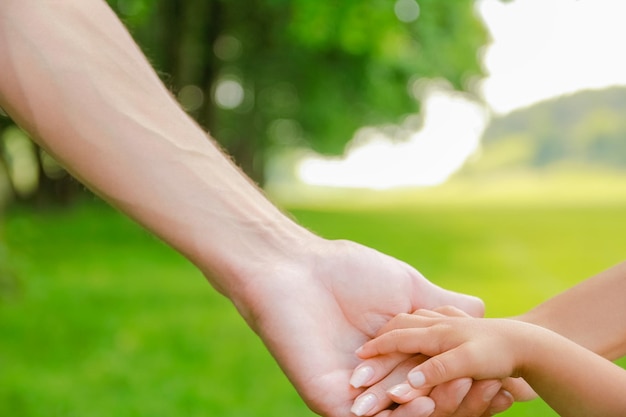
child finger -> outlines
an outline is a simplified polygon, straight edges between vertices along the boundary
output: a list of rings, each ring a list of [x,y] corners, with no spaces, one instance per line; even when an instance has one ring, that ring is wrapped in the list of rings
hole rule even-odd
[[[457,317],[470,318],[471,316],[462,310],[459,309],[453,306],[447,305],[435,308],[434,311],[443,315],[447,317]]]
[[[438,311],[438,307],[437,309],[419,309],[415,310],[412,314],[414,316],[418,316],[428,318],[440,318],[445,317],[445,315]]]
[[[430,345],[434,343],[433,338],[427,337],[428,329],[420,328],[400,328],[389,331],[374,339],[367,342],[355,352],[361,359],[367,359],[375,356],[388,354],[393,352],[410,353],[416,354],[421,353],[431,356],[438,353],[435,349],[435,347]]]
[[[383,326],[379,330],[376,335],[377,337],[392,330],[401,328],[425,327],[429,323],[429,319],[436,318],[434,317],[428,317],[421,314],[409,314],[403,313],[397,315],[390,320]]]
[[[415,388],[433,387],[455,379],[466,377],[471,377],[477,372],[472,368],[473,363],[466,353],[462,348],[456,348],[432,357],[409,372],[408,376],[409,384]]]

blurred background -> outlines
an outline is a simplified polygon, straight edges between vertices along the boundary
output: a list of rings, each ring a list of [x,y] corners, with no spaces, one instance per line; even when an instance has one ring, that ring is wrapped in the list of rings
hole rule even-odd
[[[621,0],[456,0],[253,0],[245,1],[109,0],[111,5],[187,112],[220,143],[278,205],[324,238],[350,238],[406,261],[440,286],[483,297],[489,317],[517,314],[588,277],[623,260],[626,243],[626,60],[622,52],[626,27],[621,23],[626,7]],[[264,348],[225,299],[215,293],[189,262],[83,189],[0,110],[0,416],[274,416],[311,415]],[[514,406],[505,416],[555,416],[539,399]]]

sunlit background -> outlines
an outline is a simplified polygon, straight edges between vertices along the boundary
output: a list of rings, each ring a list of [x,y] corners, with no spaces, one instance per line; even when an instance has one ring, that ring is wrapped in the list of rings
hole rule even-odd
[[[622,0],[382,0],[259,0],[248,2],[173,0],[109,0],[181,105],[290,216],[327,239],[351,239],[405,261],[438,285],[484,298],[489,316],[516,315],[624,259],[626,228],[626,61],[624,50],[626,3]],[[0,110],[0,416],[163,417],[178,416],[219,417],[312,416],[274,361],[227,300],[216,293],[190,263],[80,186]],[[515,405],[505,417],[556,417],[542,400]]]
[[[474,4],[475,13],[487,30],[488,42],[476,51],[483,75],[464,79],[463,92],[442,77],[412,77],[406,85],[406,94],[421,105],[420,112],[406,113],[397,124],[365,125],[343,135],[347,146],[336,155],[320,154],[303,145],[303,128],[295,113],[283,109],[306,106],[292,84],[283,82],[256,92],[230,63],[236,64],[244,52],[243,42],[234,32],[224,31],[209,50],[226,65],[208,91],[200,85],[182,82],[175,95],[187,111],[210,124],[200,113],[210,104],[227,114],[223,119],[230,119],[229,113],[245,113],[255,106],[283,107],[280,117],[271,116],[266,128],[270,150],[261,157],[267,160],[261,181],[274,191],[301,184],[328,187],[387,189],[397,187],[434,186],[443,184],[471,158],[479,158],[485,132],[492,120],[545,101],[591,89],[596,90],[626,85],[626,58],[621,50],[626,28],[621,21],[626,5],[618,0],[555,0],[548,2],[537,0],[477,0]],[[31,196],[48,176],[57,179],[65,174],[44,151],[30,145],[26,135],[13,127],[3,132],[6,169],[0,177],[0,202],[9,198],[12,189],[19,196]],[[399,22],[417,25],[423,12],[415,0],[397,0],[392,10]],[[140,18],[149,7],[141,0],[120,0],[114,4],[122,17],[146,24],[146,18]],[[217,127],[212,133],[229,147],[230,142],[243,141],[232,146],[235,157],[246,144],[230,127]],[[254,179],[260,156],[243,167]],[[200,69],[188,68],[178,77],[189,78],[185,73]],[[357,113],[363,110],[348,108],[346,113]],[[200,48],[199,44],[192,44],[189,49]],[[155,43],[159,37],[147,37]]]
[[[415,118],[423,118],[423,122],[403,133],[409,138],[399,143],[397,139],[375,129],[364,129],[352,140],[343,156],[328,158],[317,155],[305,155],[297,163],[297,177],[306,184],[337,187],[359,187],[380,189],[411,186],[430,186],[442,184],[473,155],[479,152],[482,136],[493,114],[497,117],[542,101],[586,90],[626,85],[626,56],[622,52],[626,29],[622,21],[626,11],[626,3],[616,0],[585,1],[563,0],[546,1],[536,0],[520,0],[506,3],[496,0],[480,0],[476,2],[477,12],[489,30],[490,42],[480,53],[486,77],[474,81],[470,89],[474,97],[454,92],[439,80],[417,80],[409,87],[411,92],[424,101],[422,114],[408,117],[408,125]]]

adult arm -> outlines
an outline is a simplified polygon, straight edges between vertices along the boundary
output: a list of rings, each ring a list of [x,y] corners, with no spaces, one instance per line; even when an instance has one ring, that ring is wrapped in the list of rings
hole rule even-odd
[[[321,239],[293,222],[272,205],[179,107],[118,19],[103,0],[1,0],[0,5],[0,105],[78,179],[111,204],[136,220],[195,263],[218,291],[230,298],[252,328],[258,333],[310,407],[327,416],[347,416],[354,399],[363,389],[350,388],[348,380],[358,361],[353,352],[395,314],[451,303],[473,314],[482,315],[482,303],[476,299],[446,291],[425,280],[416,270],[401,262],[354,243]],[[384,410],[391,402],[380,395],[371,414]]]
[[[541,304],[528,312],[516,317],[519,320],[538,325],[554,331],[572,340],[578,344],[604,357],[612,360],[626,355],[626,331],[624,324],[626,317],[626,304],[623,299],[626,294],[626,262],[621,263],[590,278]]]

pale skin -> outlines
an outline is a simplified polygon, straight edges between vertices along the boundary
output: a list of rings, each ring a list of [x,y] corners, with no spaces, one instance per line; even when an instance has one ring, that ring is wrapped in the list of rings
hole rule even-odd
[[[303,228],[279,211],[234,165],[176,103],[119,20],[103,0],[1,0],[0,5],[0,106],[75,176],[97,194],[154,233],[194,263],[218,291],[230,299],[253,330],[257,332],[307,404],[317,413],[331,417],[348,417],[355,398],[366,391],[364,387],[354,388],[349,383],[354,368],[359,362],[353,350],[377,334],[383,325],[399,313],[451,304],[474,316],[483,315],[482,301],[439,288],[404,263],[353,242],[324,240]],[[429,394],[438,407],[449,410],[444,416],[476,416],[509,408],[512,398],[498,390],[485,401],[486,386],[462,380],[438,387]],[[366,390],[376,398],[367,415],[389,416],[391,402],[385,394],[386,389],[404,380],[405,372],[417,363],[408,355],[397,355],[384,374],[376,373],[377,382]],[[412,413],[416,403],[410,402],[394,411]]]
[[[419,396],[419,391],[459,378],[487,379],[522,378],[561,416],[576,417],[616,417],[626,415],[626,371],[609,360],[626,355],[626,305],[623,301],[626,294],[626,264],[620,264],[582,283],[543,304],[527,315],[531,316],[547,309],[560,312],[559,327],[577,336],[572,340],[544,327],[516,319],[489,319],[471,318],[454,308],[440,309],[441,312],[420,310],[412,314],[399,315],[385,325],[380,336],[364,344],[356,353],[363,359],[370,360],[400,353],[424,354],[431,357],[411,370],[408,375],[408,382],[392,388],[391,396]],[[604,357],[574,341],[582,342],[603,353]]]
[[[461,416],[469,416],[478,415],[486,417],[494,415],[493,407],[487,405],[494,398],[505,396],[512,401],[514,392],[516,399],[528,400],[536,397],[536,394],[524,380],[519,378],[473,380],[466,376],[431,387],[413,388],[407,382],[406,377],[403,382],[390,388],[387,393],[390,399],[400,406],[393,410],[384,411],[386,417],[440,417],[449,415],[450,411],[449,404],[457,401],[437,401],[438,391],[441,387],[455,386],[454,395],[461,396],[469,391],[466,397],[462,400],[461,405],[471,402],[472,408],[459,407],[456,412]],[[396,352],[386,355],[381,355],[364,360],[356,369],[351,380],[365,368],[373,368],[374,375],[365,386],[378,383],[380,376],[386,375],[398,362],[399,355],[403,360],[405,355],[412,355],[409,353]],[[429,310],[421,310],[437,316],[453,316],[467,318],[472,316],[452,306],[444,306]],[[412,357],[416,365],[420,364],[428,360],[428,356],[421,353]],[[358,416],[370,414],[362,413],[357,405],[358,397],[351,411]],[[480,395],[476,395],[469,399],[468,397],[476,386],[480,386]],[[387,331],[388,327],[384,325],[377,335],[382,335]],[[480,414],[472,414],[473,410]]]

